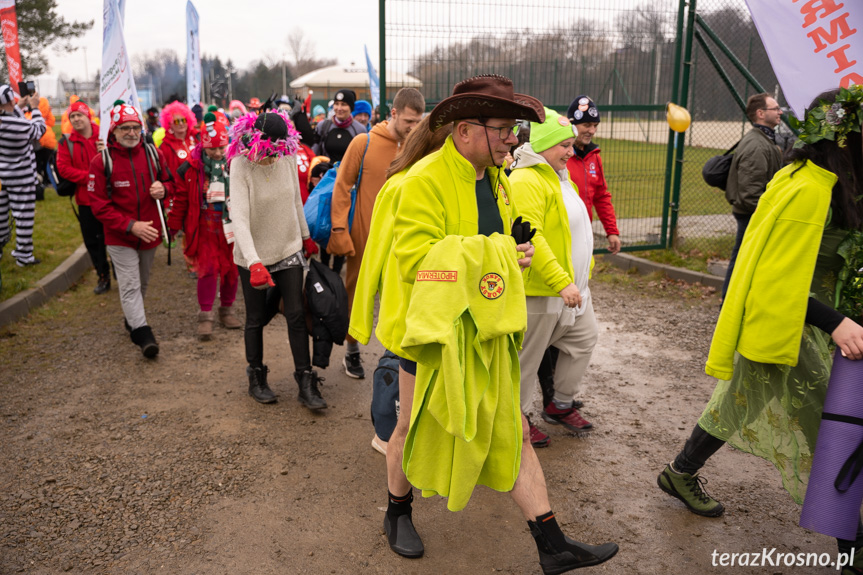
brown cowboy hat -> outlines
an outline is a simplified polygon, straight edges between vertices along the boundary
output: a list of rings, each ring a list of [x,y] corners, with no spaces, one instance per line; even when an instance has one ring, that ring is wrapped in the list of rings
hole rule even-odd
[[[461,119],[478,118],[500,118],[524,120],[539,123],[544,122],[545,116],[543,104],[536,98],[514,92],[512,80],[500,75],[491,74],[476,76],[462,81],[455,85],[452,95],[438,103],[429,115],[429,130],[434,131],[444,125]]]

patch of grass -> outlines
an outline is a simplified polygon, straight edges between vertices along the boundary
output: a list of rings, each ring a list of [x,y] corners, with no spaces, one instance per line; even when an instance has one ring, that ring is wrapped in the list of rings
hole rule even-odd
[[[11,255],[15,245],[15,234],[13,230],[12,238],[3,250],[4,256],[0,261],[0,274],[2,274],[2,289],[0,289],[0,301],[5,300],[22,291],[35,287],[36,283],[54,269],[83,243],[78,223],[71,209],[69,199],[59,197],[52,188],[46,188],[44,201],[36,202],[36,214],[34,228],[34,255],[42,262],[36,266],[19,267]]]
[[[606,284],[628,288],[643,296],[660,297],[669,297],[677,299],[708,301],[716,297],[716,289],[698,284],[692,284],[679,280],[670,279],[660,272],[655,272],[645,275],[641,275],[634,269],[625,271],[607,262],[600,255],[597,259],[590,283]]]
[[[605,175],[618,219],[650,217],[658,217],[662,215],[666,167],[667,143],[652,144],[624,140],[596,139],[600,146]],[[679,216],[696,215],[725,214],[729,212],[729,207],[722,191],[708,186],[701,177],[701,169],[708,158],[725,151],[720,149],[687,147],[684,153],[684,165],[681,182],[680,205]]]
[[[729,259],[734,242],[734,236],[729,235],[715,238],[698,238],[698,248],[687,246],[686,242],[679,248],[660,250],[652,250],[639,252],[635,255],[655,262],[692,270],[704,273],[708,273],[707,261],[718,259]]]

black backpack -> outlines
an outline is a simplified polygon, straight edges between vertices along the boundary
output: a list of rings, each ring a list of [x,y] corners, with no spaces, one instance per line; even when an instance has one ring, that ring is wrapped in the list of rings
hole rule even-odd
[[[390,351],[386,350],[380,359],[373,375],[373,389],[371,409],[371,416],[376,435],[384,441],[389,441],[397,422],[400,407],[399,400],[399,357]]]
[[[52,171],[52,175],[56,184],[56,193],[62,197],[73,197],[77,188],[77,184],[61,176],[56,164],[57,158],[57,152],[52,154],[47,167]],[[59,146],[64,144],[69,148],[70,158],[73,158],[73,154],[74,146],[72,141],[66,135],[60,141]]]
[[[728,177],[733,159],[733,152],[740,142],[738,140],[732,147],[722,154],[711,157],[704,165],[702,171],[702,176],[704,180],[709,186],[718,188],[724,191],[726,190]]]

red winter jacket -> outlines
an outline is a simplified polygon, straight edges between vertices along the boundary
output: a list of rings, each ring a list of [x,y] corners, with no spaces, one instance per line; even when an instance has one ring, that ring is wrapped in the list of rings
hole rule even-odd
[[[174,179],[179,179],[177,176],[177,169],[185,162],[189,159],[192,150],[195,146],[195,138],[190,134],[187,135],[185,141],[180,140],[167,131],[159,149],[164,156],[166,162],[166,166]],[[166,195],[166,201],[172,202],[174,195]]]
[[[193,154],[179,169],[175,177],[175,184],[172,208],[169,214],[167,224],[172,232],[183,229],[186,239],[184,246],[184,254],[191,258],[196,257],[198,244],[197,237],[201,214],[202,200],[201,171],[203,166],[199,158]],[[203,185],[208,186],[206,180]]]
[[[614,208],[611,201],[611,197],[604,174],[599,147],[592,143],[585,147],[584,158],[580,157],[577,148],[575,155],[567,161],[567,169],[573,182],[577,187],[578,192],[586,206],[592,222],[594,207],[607,235],[619,235]]]
[[[98,154],[97,147],[99,128],[96,124],[91,123],[92,133],[90,138],[86,139],[74,130],[66,137],[72,144],[73,150],[71,156],[66,140],[61,140],[58,146],[56,163],[59,175],[68,180],[77,184],[75,195],[76,203],[80,206],[89,206],[90,202],[87,187],[90,165],[93,158]]]
[[[140,250],[153,249],[160,243],[161,238],[147,244],[131,233],[132,225],[137,221],[152,221],[152,226],[161,232],[161,227],[157,201],[150,196],[149,189],[153,182],[151,178],[143,142],[132,148],[126,148],[116,142],[113,135],[109,135],[108,146],[113,162],[111,178],[112,192],[110,200],[107,195],[104,166],[101,154],[96,155],[91,163],[87,190],[90,196],[91,208],[95,216],[104,226],[105,244],[129,247]],[[157,150],[162,172],[155,177],[163,183],[166,189],[166,195],[173,192],[174,187],[170,175],[165,168],[165,161],[161,151]]]

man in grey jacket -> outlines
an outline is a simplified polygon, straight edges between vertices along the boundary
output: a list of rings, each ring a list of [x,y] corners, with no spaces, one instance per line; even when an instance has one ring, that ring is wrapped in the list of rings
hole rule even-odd
[[[725,297],[741,243],[748,224],[768,183],[782,166],[782,153],[775,140],[775,129],[781,121],[782,110],[775,99],[765,92],[751,96],[747,101],[746,114],[753,126],[741,139],[735,151],[731,165],[726,188],[726,197],[732,205],[732,211],[737,223],[737,232],[735,241],[722,290],[722,297]]]

